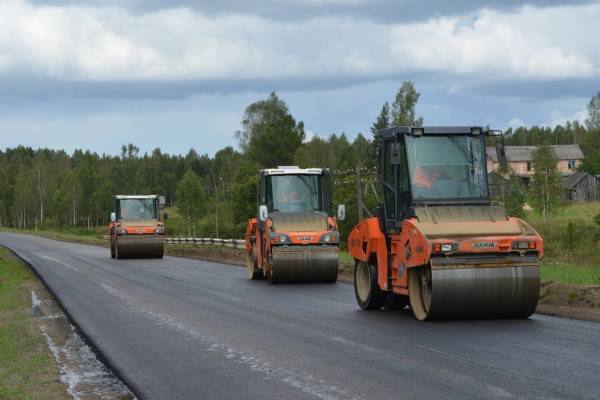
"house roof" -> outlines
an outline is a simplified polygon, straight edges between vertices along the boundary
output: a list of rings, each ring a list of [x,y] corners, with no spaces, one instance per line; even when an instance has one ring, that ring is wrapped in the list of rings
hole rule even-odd
[[[583,171],[579,171],[575,173],[564,178],[564,184],[565,188],[570,189],[574,189],[578,184],[589,176],[593,177],[595,179],[599,179],[599,178],[587,172]]]
[[[552,145],[550,146],[559,160],[580,160],[584,158],[583,154],[578,144],[572,144],[570,145]],[[532,153],[536,148],[536,146],[505,146],[505,151],[508,161],[533,161]],[[497,162],[497,156],[495,147],[487,147],[486,150],[488,159]]]

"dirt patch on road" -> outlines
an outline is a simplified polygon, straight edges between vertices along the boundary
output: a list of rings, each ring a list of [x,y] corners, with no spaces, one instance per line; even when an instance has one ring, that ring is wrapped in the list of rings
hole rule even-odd
[[[538,307],[536,312],[546,314],[585,320],[600,321],[600,285],[580,285],[557,283],[552,281],[542,282],[540,293],[540,298]]]

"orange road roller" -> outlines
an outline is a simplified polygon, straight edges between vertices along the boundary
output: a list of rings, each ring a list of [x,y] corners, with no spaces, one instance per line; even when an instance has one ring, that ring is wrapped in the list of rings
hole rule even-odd
[[[252,279],[267,279],[272,283],[333,282],[337,280],[339,265],[339,235],[336,218],[332,214],[333,203],[330,173],[328,169],[314,168],[302,169],[296,166],[281,166],[273,169],[264,169],[259,172],[258,199],[257,206],[258,216],[248,221],[245,238],[246,242],[248,277]],[[338,205],[338,219],[343,220],[345,216],[345,205]]]
[[[111,222],[109,226],[109,237],[111,257],[116,259],[133,258],[163,258],[164,252],[164,242],[165,230],[164,221],[167,217],[166,213],[160,218],[159,209],[165,205],[164,197],[155,195],[116,195],[114,201],[114,210],[111,214]]]
[[[540,282],[539,264],[543,254],[543,239],[529,224],[520,219],[507,216],[503,208],[492,205],[487,181],[486,138],[496,136],[496,151],[501,165],[506,163],[503,144],[497,131],[485,131],[480,127],[392,127],[380,131],[379,158],[380,182],[383,192],[383,203],[378,209],[377,216],[360,221],[348,236],[349,251],[355,260],[354,285],[356,299],[360,307],[367,310],[403,308],[409,306],[418,320],[510,318],[527,318],[535,311],[538,301]]]

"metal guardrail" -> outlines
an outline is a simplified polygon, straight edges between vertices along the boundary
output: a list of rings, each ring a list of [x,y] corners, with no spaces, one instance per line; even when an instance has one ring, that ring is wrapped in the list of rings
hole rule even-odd
[[[226,239],[214,238],[176,237],[165,237],[165,244],[172,245],[212,245],[228,247],[233,248],[245,248],[245,240],[241,239]],[[108,236],[104,234],[103,239],[108,242]]]
[[[228,247],[235,248],[245,248],[245,240],[233,239],[207,238],[194,238],[190,237],[186,238],[180,237],[179,238],[173,237],[165,237],[165,243],[168,244],[183,245],[187,244],[202,245],[212,245]]]

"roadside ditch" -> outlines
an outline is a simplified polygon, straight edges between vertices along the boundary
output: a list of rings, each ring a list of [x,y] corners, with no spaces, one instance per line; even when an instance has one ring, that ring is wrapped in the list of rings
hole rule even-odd
[[[128,400],[136,398],[124,382],[114,374],[70,320],[57,301],[30,267],[6,248],[0,246],[0,290],[5,298],[9,296],[1,307],[6,316],[6,324],[1,331],[2,348],[7,350],[8,354],[14,352],[14,360],[6,367],[0,366],[0,377],[8,383],[7,388],[0,381],[0,398],[35,398],[89,400],[111,399]],[[45,360],[43,363],[34,360]],[[5,335],[4,328],[8,329]]]

